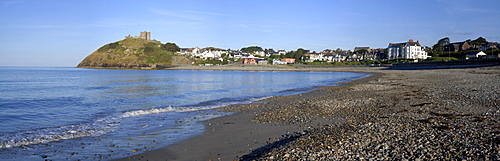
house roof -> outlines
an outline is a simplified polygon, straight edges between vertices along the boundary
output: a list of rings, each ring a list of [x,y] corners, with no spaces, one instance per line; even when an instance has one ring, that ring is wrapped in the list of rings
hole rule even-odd
[[[419,42],[418,41],[416,42],[406,42],[411,46],[421,46]]]
[[[389,43],[389,47],[394,46],[403,46],[407,44],[405,43]]]
[[[419,42],[420,41],[413,42],[415,41],[407,41],[409,42],[399,43],[389,43],[389,47],[396,46],[404,46],[408,44],[410,46],[421,46]]]
[[[355,51],[364,49],[369,51],[370,49],[370,47],[355,47],[354,50]]]

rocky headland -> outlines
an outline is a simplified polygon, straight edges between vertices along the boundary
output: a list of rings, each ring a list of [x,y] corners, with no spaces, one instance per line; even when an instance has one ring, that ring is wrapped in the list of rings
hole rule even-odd
[[[88,56],[76,66],[80,68],[120,68],[143,69],[161,69],[170,67],[174,65],[191,64],[190,60],[183,56],[178,56],[171,52],[164,49],[161,42],[153,40],[147,40],[136,38],[129,38],[104,45]]]

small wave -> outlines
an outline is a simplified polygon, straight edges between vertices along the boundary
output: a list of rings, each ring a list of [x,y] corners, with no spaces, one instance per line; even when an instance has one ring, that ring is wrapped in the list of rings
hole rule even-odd
[[[10,148],[28,145],[45,143],[63,140],[78,138],[89,136],[99,136],[115,130],[115,127],[120,124],[117,119],[113,117],[107,117],[95,121],[91,123],[88,123],[77,125],[64,126],[56,128],[51,128],[34,130],[22,132],[17,133],[8,135],[0,136],[0,148]]]
[[[156,108],[141,110],[137,110],[125,112],[121,115],[121,119],[122,118],[134,117],[139,116],[153,114],[168,112],[172,112],[177,110],[177,108],[171,107],[167,107],[165,108]]]
[[[213,106],[211,107],[197,107],[189,108],[175,107],[157,108],[148,109],[142,110],[137,110],[125,112],[122,114],[121,118],[125,118],[141,116],[146,115],[162,113],[169,112],[187,112],[194,111],[207,110],[217,108],[222,106]]]
[[[124,112],[121,116],[121,118],[125,118],[141,116],[146,115],[162,113],[169,112],[188,112],[195,111],[208,110],[230,105],[234,104],[249,103],[272,97],[270,95],[269,97],[253,98],[244,100],[236,101],[228,101],[223,103],[222,104],[220,100],[212,101],[217,103],[200,103],[206,105],[204,106],[180,107],[171,107],[171,106],[163,108],[156,108],[137,110],[130,111]]]
[[[86,123],[77,125],[63,126],[55,128],[38,129],[0,136],[0,148],[11,148],[29,145],[46,143],[63,140],[92,136],[99,136],[116,130],[116,127],[120,124],[120,120],[124,118],[135,117],[146,115],[170,112],[187,112],[207,110],[218,108],[229,105],[235,104],[248,103],[262,100],[270,97],[264,97],[260,98],[254,98],[220,103],[216,105],[203,106],[181,107],[173,107],[157,108],[138,110],[128,111],[123,113],[117,117],[113,116],[102,118],[90,123]]]

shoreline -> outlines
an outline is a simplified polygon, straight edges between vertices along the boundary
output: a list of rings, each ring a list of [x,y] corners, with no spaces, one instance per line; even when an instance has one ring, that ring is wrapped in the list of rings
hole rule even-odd
[[[254,107],[269,102],[274,102],[280,98],[285,99],[285,102],[329,88],[342,88],[347,85],[371,80],[380,77],[381,73],[366,72],[355,70],[358,68],[347,67],[337,68],[334,70],[330,67],[317,66],[313,68],[295,68],[290,66],[286,66],[279,68],[268,68],[274,66],[263,66],[252,65],[246,66],[237,65],[235,66],[220,66],[206,67],[190,66],[167,69],[168,70],[211,70],[234,71],[280,71],[284,72],[291,71],[314,72],[351,72],[366,73],[371,75],[366,76],[346,82],[338,83],[333,86],[322,86],[312,91],[303,94],[286,96],[275,96],[256,102],[244,104],[231,105],[219,108],[218,110],[228,112],[236,112],[231,115],[219,117],[202,122],[206,128],[202,134],[174,144],[165,147],[139,154],[117,159],[114,161],[139,160],[236,160],[255,149],[265,146],[270,142],[278,140],[283,135],[290,134],[309,129],[314,125],[310,123],[293,124],[285,123],[255,123],[254,118],[259,110]],[[342,122],[343,120],[333,118],[332,120],[336,122]],[[370,67],[360,66],[359,68],[374,68]],[[308,97],[316,97],[316,93]],[[315,120],[323,122],[326,120]]]
[[[202,66],[184,65],[174,66],[166,68],[153,69],[147,68],[131,68],[109,67],[75,67],[73,68],[92,69],[100,69],[123,70],[206,70],[210,71],[214,70],[223,71],[318,71],[341,72],[364,72],[367,68],[372,68],[368,70],[377,69],[389,69],[389,67],[371,67],[363,65],[354,66],[340,65],[255,65],[233,64],[228,65],[208,66]]]
[[[228,106],[219,109],[238,113],[203,122],[207,128],[205,133],[190,139],[160,149],[117,160],[245,160],[262,159],[267,160],[334,159],[375,158],[424,159],[455,158],[476,159],[498,157],[498,152],[493,150],[499,147],[500,138],[495,131],[500,130],[488,124],[496,124],[500,114],[498,107],[498,95],[492,95],[483,101],[484,93],[456,93],[454,97],[446,96],[457,87],[450,86],[450,81],[462,81],[461,91],[483,91],[492,87],[494,92],[498,92],[498,77],[500,77],[500,68],[496,66],[481,68],[425,70],[406,71],[396,70],[384,70],[375,67],[359,67],[300,69],[304,71],[319,71],[360,72],[373,74],[371,76],[344,83],[338,86],[328,86],[300,95],[274,97],[254,103]],[[486,127],[490,129],[479,133],[484,139],[465,139],[459,134],[477,135],[469,133]],[[454,144],[438,146],[431,144],[437,142],[449,142],[449,138],[467,141],[459,146]],[[485,152],[474,155],[465,155],[464,150],[475,151],[489,148]],[[488,88],[470,84],[469,79],[482,81]],[[403,142],[396,140],[405,140],[421,146],[414,150]],[[472,147],[464,145],[482,142],[487,146]],[[430,138],[424,141],[417,138],[426,138],[431,134],[439,138]],[[435,154],[422,153],[433,149]],[[478,100],[470,101],[471,94]],[[449,152],[440,152],[445,146]],[[473,105],[481,105],[473,109],[469,109]],[[478,118],[482,118],[480,123],[476,123]],[[380,137],[387,135],[391,138]],[[451,132],[455,136],[448,136]]]

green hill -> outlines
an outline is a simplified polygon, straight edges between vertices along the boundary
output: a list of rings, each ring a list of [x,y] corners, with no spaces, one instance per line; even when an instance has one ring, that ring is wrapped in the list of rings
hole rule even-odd
[[[186,58],[182,56],[176,56],[173,52],[165,50],[160,41],[151,41],[140,39],[126,39],[105,45],[95,51],[79,63],[77,67],[84,68],[141,68],[145,69],[152,68],[165,68],[173,65],[188,64],[192,63]]]

